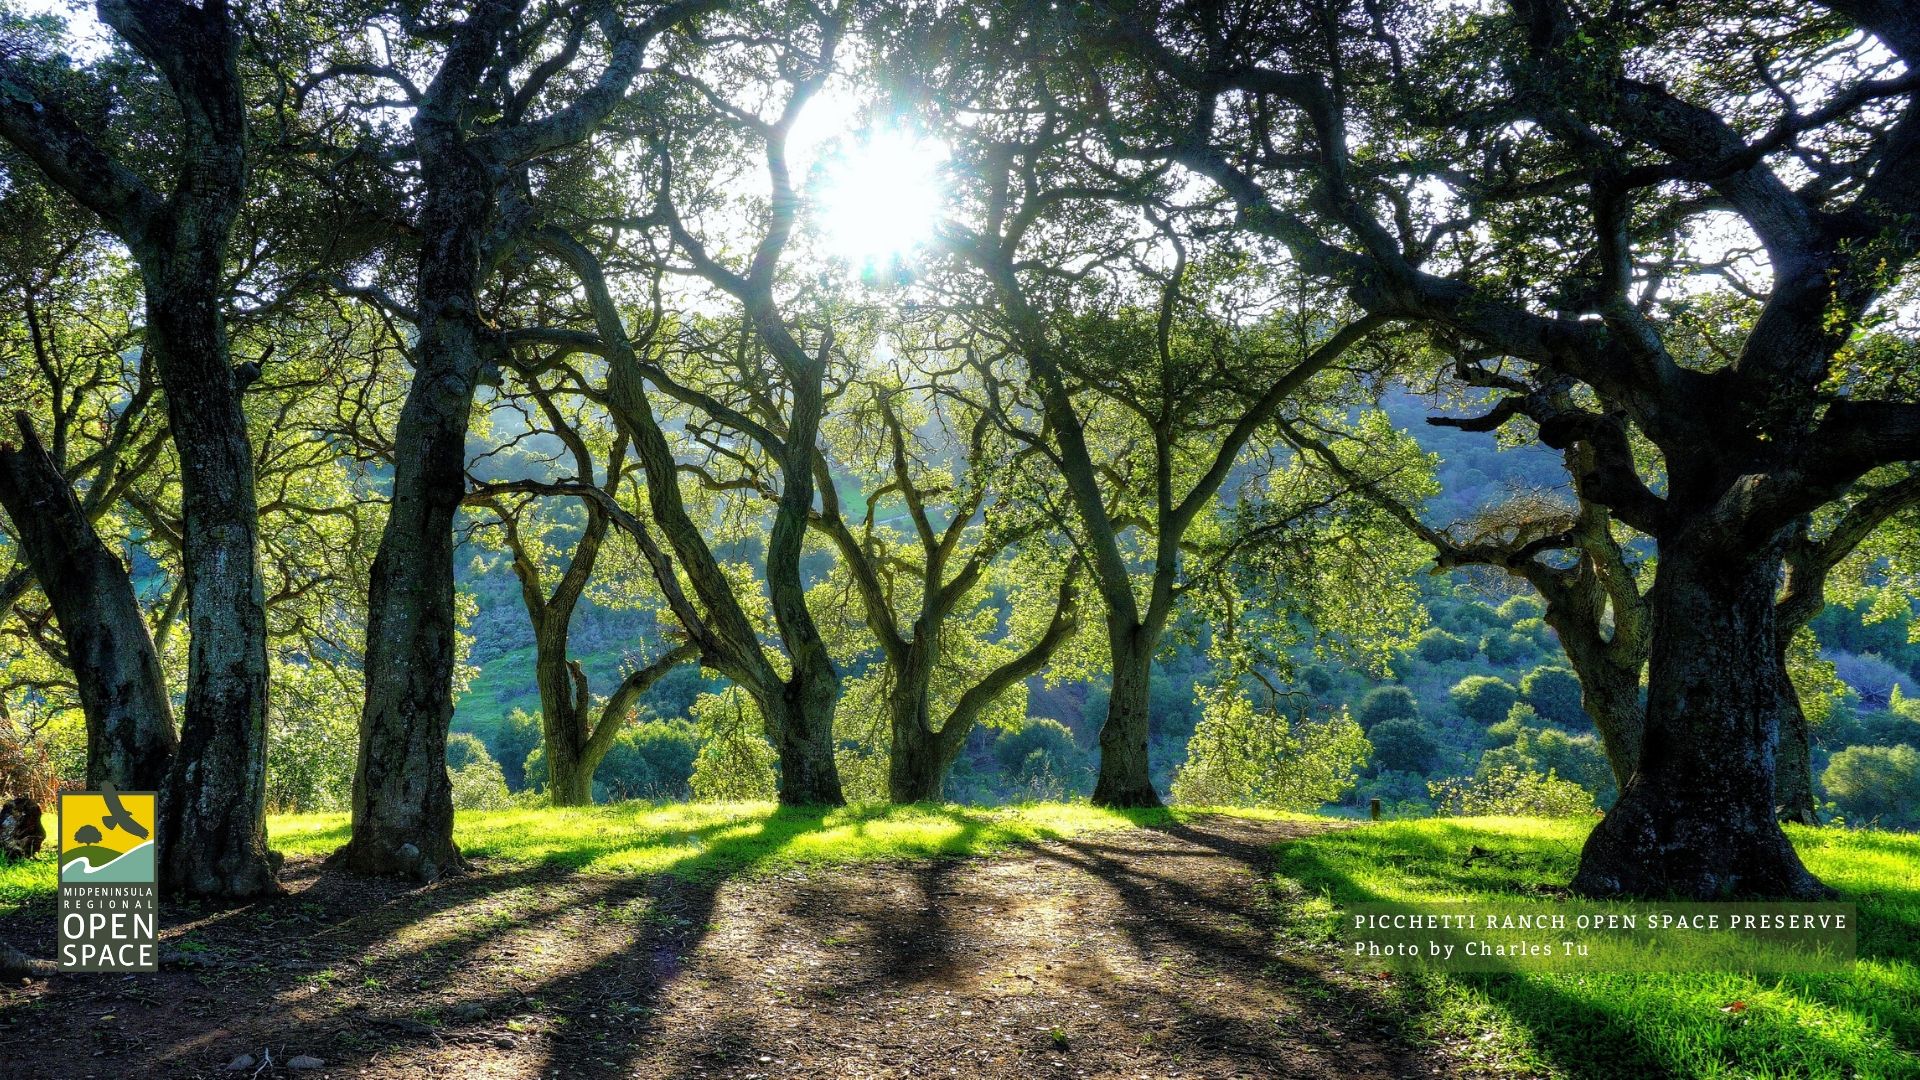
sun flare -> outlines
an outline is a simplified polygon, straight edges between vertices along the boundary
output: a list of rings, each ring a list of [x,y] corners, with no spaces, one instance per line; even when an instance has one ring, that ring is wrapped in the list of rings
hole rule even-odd
[[[898,129],[878,128],[854,137],[824,168],[819,199],[821,232],[830,251],[862,270],[884,269],[901,263],[933,239],[946,195],[943,174],[948,156],[944,146]]]

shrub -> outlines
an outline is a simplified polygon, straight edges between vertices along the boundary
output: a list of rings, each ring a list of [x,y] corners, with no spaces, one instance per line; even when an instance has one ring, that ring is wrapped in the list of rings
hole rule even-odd
[[[1484,776],[1502,768],[1510,767],[1529,774],[1551,774],[1580,785],[1603,803],[1611,803],[1616,794],[1613,775],[1603,749],[1591,735],[1574,736],[1555,728],[1537,728],[1509,719],[1494,728],[1514,727],[1514,737],[1509,744],[1489,749],[1482,756],[1475,775]],[[1526,706],[1515,706],[1516,714]]]
[[[1597,810],[1593,797],[1584,787],[1553,775],[1533,773],[1513,765],[1503,765],[1469,778],[1461,777],[1429,782],[1428,789],[1439,813],[1452,816],[1511,815],[1517,816],[1570,817],[1589,815]]]
[[[1368,691],[1361,699],[1356,708],[1355,717],[1363,729],[1370,731],[1377,724],[1393,719],[1416,720],[1420,717],[1417,700],[1410,690],[1401,686],[1381,686]]]
[[[1581,684],[1571,669],[1552,665],[1543,665],[1530,670],[1521,680],[1519,688],[1524,699],[1540,716],[1553,723],[1571,729],[1582,729],[1592,725],[1581,704]]]
[[[459,810],[492,810],[510,808],[514,803],[512,794],[507,788],[500,765],[490,759],[474,761],[462,768],[450,771],[453,806]]]
[[[1505,719],[1512,708],[1519,700],[1519,691],[1504,680],[1494,676],[1474,675],[1462,679],[1450,689],[1449,696],[1454,709],[1462,716],[1488,726]]]
[[[764,800],[775,797],[778,754],[764,736],[760,714],[751,699],[737,687],[729,687],[719,693],[702,694],[695,702],[692,711],[700,742],[689,783],[694,799],[717,801]]]
[[[1299,682],[1307,688],[1314,695],[1324,697],[1334,688],[1334,677],[1325,667],[1318,665],[1308,665],[1299,672]]]
[[[692,794],[691,781],[700,745],[698,736],[691,723],[676,720],[647,722],[625,728],[620,732],[595,772],[595,787],[609,800],[642,799],[652,801],[673,801],[689,799]]]
[[[1303,716],[1294,722],[1276,711],[1258,710],[1236,686],[1197,690],[1203,706],[1202,718],[1188,746],[1188,758],[1175,776],[1171,791],[1176,802],[1198,805],[1260,806],[1278,809],[1307,810],[1335,800],[1352,787],[1372,748],[1365,734],[1344,711],[1316,724]]]
[[[1018,799],[1056,799],[1089,791],[1092,771],[1088,754],[1078,747],[1070,730],[1052,718],[1030,717],[1020,728],[1000,732],[993,745],[993,757],[1008,777]]]
[[[1372,778],[1361,782],[1354,793],[1361,800],[1376,798],[1381,799],[1383,815],[1389,817],[1415,817],[1430,814],[1433,808],[1428,792],[1428,782],[1424,776],[1417,773],[1383,770]]]
[[[1510,626],[1528,619],[1541,618],[1544,613],[1544,605],[1537,597],[1522,594],[1513,596],[1501,604],[1496,610],[1502,621]]]
[[[1379,722],[1367,730],[1367,737],[1373,748],[1371,762],[1378,772],[1423,773],[1439,750],[1432,731],[1421,720],[1402,717],[1394,717]]]
[[[1905,829],[1920,828],[1920,749],[1903,744],[1890,747],[1854,746],[1834,754],[1821,778],[1825,790],[1851,823],[1858,824],[1876,824],[1882,828]]]
[[[1503,624],[1503,620],[1493,608],[1481,601],[1470,601],[1441,612],[1436,612],[1436,622],[1445,628],[1463,634],[1476,635],[1487,628]]]
[[[1491,632],[1480,641],[1479,649],[1493,663],[1501,665],[1515,664],[1532,657],[1538,652],[1539,644],[1524,633],[1496,631]]]
[[[1463,637],[1434,627],[1421,634],[1415,644],[1415,652],[1422,661],[1432,664],[1468,659],[1475,655],[1476,649],[1473,643]]]
[[[1514,705],[1504,720],[1487,728],[1485,734],[1489,748],[1513,745],[1530,729],[1538,729],[1541,725],[1538,715],[1531,706],[1521,702]]]
[[[510,711],[501,721],[490,744],[491,756],[502,765],[502,770],[510,789],[515,791],[526,790],[530,785],[525,765],[530,753],[541,743],[542,731],[540,719],[527,711],[517,708]],[[534,778],[540,784],[544,784],[544,772]]]
[[[446,758],[447,766],[450,771],[456,771],[474,763],[485,761],[490,762],[494,760],[484,743],[475,735],[465,732],[454,732],[449,734],[446,747]]]
[[[1903,744],[1920,746],[1920,721],[1890,710],[1859,714],[1842,733],[1848,745],[1859,744],[1882,747],[1889,747]]]

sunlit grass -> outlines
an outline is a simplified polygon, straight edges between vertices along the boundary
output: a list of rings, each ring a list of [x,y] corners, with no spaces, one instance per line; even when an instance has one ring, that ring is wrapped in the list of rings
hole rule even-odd
[[[787,866],[987,854],[1022,843],[1165,822],[1174,816],[1168,811],[1112,811],[1081,804],[1052,803],[1000,808],[874,805],[828,809],[781,808],[772,803],[704,803],[656,805],[636,802],[583,808],[535,808],[459,813],[454,835],[463,852],[482,861],[551,866],[584,873],[667,874],[685,876]],[[347,842],[350,821],[344,813],[269,816],[269,844],[292,858],[326,855]],[[34,860],[0,869],[0,914],[34,901],[50,901],[56,887],[52,849]]]
[[[1396,975],[1393,989],[1415,1033],[1449,1045],[1481,1068],[1510,1075],[1879,1078],[1920,1077],[1920,835],[1794,828],[1790,834],[1809,867],[1859,906],[1859,960],[1852,972],[1753,978],[1737,974],[1580,975],[1576,974]],[[1279,850],[1275,880],[1289,903],[1292,933],[1329,941],[1337,905],[1361,901],[1442,902],[1540,895],[1536,887],[1564,884],[1571,876],[1591,822],[1488,818],[1408,821],[1327,833],[1288,843]],[[1462,865],[1473,844],[1496,854]]]

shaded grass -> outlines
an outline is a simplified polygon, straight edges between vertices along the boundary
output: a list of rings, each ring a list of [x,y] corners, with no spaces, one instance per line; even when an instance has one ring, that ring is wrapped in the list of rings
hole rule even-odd
[[[1175,818],[1170,811],[1112,811],[1081,804],[1051,803],[999,808],[870,805],[829,809],[779,807],[772,803],[699,803],[658,805],[636,802],[581,808],[534,808],[458,813],[454,835],[464,854],[503,864],[555,867],[580,872],[694,877],[752,869],[986,854],[1020,844],[1106,830],[1164,823]],[[269,815],[270,844],[290,857],[325,856],[345,844],[349,833],[348,814]],[[0,915],[32,903],[51,903],[57,884],[51,847],[37,859],[0,868]]]
[[[1630,974],[1407,974],[1393,976],[1391,989],[1418,1035],[1452,1046],[1455,1055],[1494,1074],[1584,1077],[1773,1077],[1920,1078],[1920,835],[1791,828],[1790,833],[1807,866],[1859,906],[1859,960],[1851,972],[1751,977],[1734,973]],[[1487,818],[1407,821],[1327,833],[1288,842],[1277,852],[1275,881],[1292,934],[1332,944],[1337,940],[1336,908],[1353,902],[1439,902],[1539,896],[1570,879],[1591,822]],[[1475,844],[1493,854],[1463,866],[1468,849]]]

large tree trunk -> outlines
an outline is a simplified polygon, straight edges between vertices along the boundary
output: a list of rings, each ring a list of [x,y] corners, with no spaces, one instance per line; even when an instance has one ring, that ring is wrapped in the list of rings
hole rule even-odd
[[[1151,665],[1158,635],[1109,617],[1109,637],[1112,662],[1112,685],[1107,716],[1100,732],[1100,758],[1098,778],[1092,800],[1095,805],[1122,808],[1162,806],[1162,802],[1151,781],[1149,772],[1150,696]]]
[[[1638,767],[1618,802],[1588,838],[1573,887],[1588,895],[1714,899],[1738,896],[1819,898],[1830,892],[1804,868],[1774,817],[1775,752],[1781,704],[1774,596],[1781,564],[1777,544],[1756,553],[1700,548],[1685,538],[1663,544],[1652,594],[1652,640],[1646,725]]]
[[[444,320],[422,320],[442,323],[431,331],[423,324],[415,377],[396,432],[396,466],[391,506],[371,573],[366,651],[366,694],[354,788],[352,839],[341,852],[346,866],[358,872],[407,876],[428,882],[463,865],[452,838],[453,810],[444,754],[451,714],[455,657],[454,514],[463,494],[466,435],[474,383],[471,370],[454,357]]]
[[[769,297],[747,304],[760,337],[780,359],[790,381],[791,401],[781,473],[782,488],[768,540],[765,569],[770,605],[792,668],[777,709],[766,716],[776,727],[769,733],[778,753],[781,771],[777,797],[785,805],[843,805],[845,801],[833,753],[833,722],[840,690],[840,677],[806,602],[807,589],[801,563],[814,502],[813,462],[824,403],[824,359],[809,356],[789,334]]]
[[[585,744],[588,740],[586,710],[590,699],[584,671],[566,661],[567,639],[564,631],[536,627],[536,680],[541,694],[544,744],[549,802],[555,806],[584,806],[592,804],[592,779],[599,760],[584,761]]]
[[[931,687],[934,662],[933,651],[918,637],[908,645],[904,663],[893,672],[894,683],[888,701],[891,742],[889,761],[889,800],[898,804],[940,801],[946,777],[966,735],[934,727],[931,711]]]
[[[371,572],[366,650],[366,693],[354,787],[351,841],[341,852],[346,867],[361,873],[399,875],[430,881],[463,865],[452,838],[453,810],[445,757],[455,659],[455,621],[453,517],[462,495],[465,440],[473,384],[423,332],[414,380],[396,432],[396,470],[388,518]]]
[[[453,839],[453,809],[445,759],[455,661],[454,517],[465,493],[466,440],[479,368],[479,298],[483,236],[494,210],[494,178],[487,162],[460,142],[448,119],[423,112],[414,120],[427,196],[421,212],[417,302],[419,315],[414,377],[395,433],[395,472],[388,518],[371,572],[366,653],[366,694],[353,796],[352,839],[338,855],[352,871],[431,881],[464,865]]]
[[[577,752],[552,753],[553,744],[549,744],[548,760],[548,791],[551,805],[558,807],[589,806],[593,804],[592,790],[593,778],[598,762],[586,763]]]
[[[26,416],[17,417],[23,444],[19,451],[0,444],[0,503],[14,524],[14,536],[50,603],[65,642],[87,726],[87,787],[96,790],[107,784],[126,791],[161,791],[178,744],[162,669],[125,566],[100,539],[68,483],[38,441]]]
[[[278,888],[269,860],[264,823],[268,670],[263,589],[257,565],[257,517],[252,454],[221,311],[221,252],[215,249],[177,260],[142,259],[148,318],[144,349],[160,374],[180,463],[185,572],[190,634],[188,674],[180,743],[161,806],[160,834],[167,837],[160,873],[163,887],[193,895],[234,898],[257,895]]]
[[[833,751],[832,720],[838,696],[837,679],[797,678],[781,687],[777,697],[758,703],[769,721],[767,733],[776,748],[780,772],[777,787],[778,802],[791,806],[839,806],[845,803]]]
[[[1560,638],[1580,683],[1582,709],[1593,721],[1618,788],[1623,791],[1630,781],[1640,757],[1645,720],[1638,667],[1628,668],[1615,663],[1605,655],[1605,647],[1583,650],[1574,646],[1570,634],[1562,632]]]

